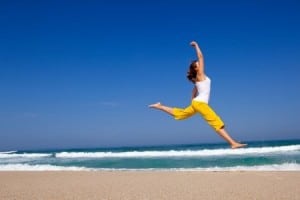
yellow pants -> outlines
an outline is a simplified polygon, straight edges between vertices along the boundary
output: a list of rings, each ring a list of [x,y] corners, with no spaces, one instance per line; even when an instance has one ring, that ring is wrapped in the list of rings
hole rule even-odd
[[[218,130],[224,127],[224,124],[220,117],[219,117],[207,103],[193,100],[190,106],[187,107],[183,109],[181,108],[173,108],[173,110],[174,118],[177,120],[182,120],[192,116],[198,112],[207,122],[213,129],[217,131]]]

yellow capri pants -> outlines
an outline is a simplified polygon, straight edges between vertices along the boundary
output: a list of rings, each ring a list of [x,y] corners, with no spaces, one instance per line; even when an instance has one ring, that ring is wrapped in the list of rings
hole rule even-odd
[[[216,132],[224,127],[224,124],[220,117],[219,117],[207,103],[193,100],[190,106],[187,107],[183,109],[181,108],[173,108],[173,110],[174,118],[177,120],[182,120],[188,118],[192,116],[198,112],[207,122]]]

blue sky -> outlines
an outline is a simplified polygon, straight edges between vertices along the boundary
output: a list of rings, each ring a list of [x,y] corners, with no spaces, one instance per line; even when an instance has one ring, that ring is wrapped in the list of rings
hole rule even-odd
[[[190,41],[195,40],[199,43],[205,58],[206,72],[212,81],[211,105],[225,122],[232,137],[240,141],[300,138],[299,116],[300,108],[299,78],[300,48],[300,2],[295,1],[193,1],[163,1],[98,1],[0,1],[0,8],[0,141],[0,150],[91,147],[218,142],[224,142],[199,116],[183,121],[176,121],[167,115],[158,111],[149,109],[146,105],[159,101],[170,106],[184,107],[189,105],[192,87],[185,77],[190,60],[195,59],[195,52],[189,45]]]

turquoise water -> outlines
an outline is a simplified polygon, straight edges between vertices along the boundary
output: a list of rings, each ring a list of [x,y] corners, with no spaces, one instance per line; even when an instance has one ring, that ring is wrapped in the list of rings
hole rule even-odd
[[[231,150],[227,144],[205,144],[183,145],[144,147],[101,148],[87,149],[70,149],[54,150],[32,151],[22,151],[0,152],[0,170],[10,170],[14,171],[25,170],[39,171],[54,170],[73,170],[77,171],[84,170],[180,170],[187,171],[191,170],[202,171],[255,170],[255,171],[265,170],[272,171],[293,170],[300,171],[300,140],[292,140],[288,141],[269,141],[249,142],[247,148]]]

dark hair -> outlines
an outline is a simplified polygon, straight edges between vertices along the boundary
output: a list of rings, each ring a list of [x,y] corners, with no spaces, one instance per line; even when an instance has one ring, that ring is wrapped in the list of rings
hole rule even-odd
[[[197,66],[197,60],[196,60],[192,61],[192,62],[189,67],[189,71],[187,72],[187,76],[188,80],[192,82],[193,83],[195,83],[196,82],[197,72],[195,69]]]

